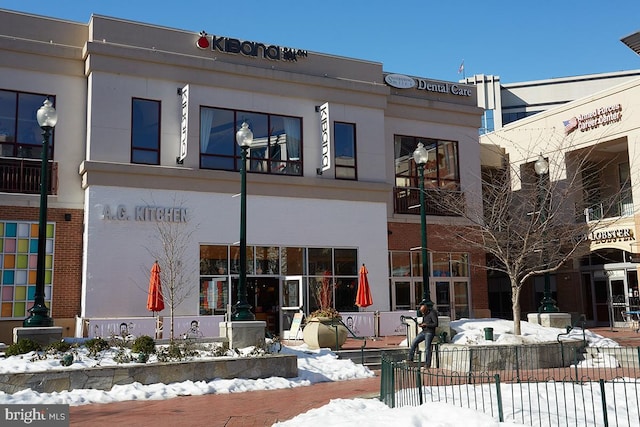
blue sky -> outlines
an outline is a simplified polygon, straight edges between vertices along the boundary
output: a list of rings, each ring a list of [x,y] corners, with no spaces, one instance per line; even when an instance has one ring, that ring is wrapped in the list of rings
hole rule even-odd
[[[640,69],[640,57],[619,40],[623,37],[640,30],[640,0],[583,0],[527,1],[487,0],[479,1],[353,0],[293,1],[273,0],[207,1],[185,0],[178,1],[120,0],[0,0],[0,8],[87,23],[92,13],[162,26],[247,40],[372,61],[381,62],[385,71],[435,79],[455,81],[464,76],[457,70],[464,59],[464,75],[485,74],[498,75],[504,83],[607,72]]]

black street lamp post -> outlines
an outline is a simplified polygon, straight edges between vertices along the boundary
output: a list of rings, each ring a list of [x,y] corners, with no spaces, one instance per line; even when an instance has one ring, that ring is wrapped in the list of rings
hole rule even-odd
[[[421,303],[431,303],[429,287],[429,269],[427,247],[427,241],[426,224],[424,176],[424,169],[428,159],[428,153],[422,143],[419,143],[413,154],[414,160],[418,167],[419,176],[420,200],[421,232],[421,247],[422,269],[423,297]]]
[[[547,206],[546,193],[548,190],[546,186],[546,178],[548,175],[549,169],[549,165],[542,155],[540,154],[537,160],[534,164],[535,171],[539,178],[538,180],[540,216],[539,216],[541,224],[546,228],[544,223],[547,219]],[[545,271],[544,276],[544,293],[538,312],[550,313],[559,311],[555,300],[551,297],[550,280],[550,275],[548,271]],[[545,268],[549,268],[546,261],[546,255],[542,255],[545,257]],[[544,242],[546,242],[545,236],[543,235]]]
[[[246,234],[246,166],[247,152],[253,141],[253,133],[249,128],[247,123],[243,122],[240,129],[236,132],[236,140],[241,149],[241,163],[240,167],[241,181],[241,191],[240,195],[241,199],[240,214],[240,274],[237,295],[237,301],[232,319],[238,321],[251,321],[256,319],[251,310],[251,306],[247,300],[247,271],[246,267],[247,263]]]
[[[34,300],[34,305],[29,309],[30,315],[23,322],[23,327],[48,327],[53,326],[53,320],[48,314],[48,309],[45,304],[45,292],[44,288],[45,274],[45,259],[47,219],[48,175],[48,149],[51,133],[57,122],[57,113],[50,100],[46,99],[43,104],[38,110],[36,115],[38,123],[42,130],[43,139],[42,143],[41,166],[40,203],[38,237],[36,284]]]

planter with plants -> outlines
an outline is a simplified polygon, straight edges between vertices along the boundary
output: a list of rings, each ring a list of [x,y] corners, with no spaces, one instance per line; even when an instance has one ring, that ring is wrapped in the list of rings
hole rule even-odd
[[[314,297],[319,308],[308,315],[307,321],[303,330],[303,340],[311,349],[324,348],[330,348],[333,350],[339,350],[341,346],[345,343],[348,335],[348,331],[341,321],[341,316],[337,310],[332,307],[332,286],[327,276],[320,282],[314,283],[311,289]]]

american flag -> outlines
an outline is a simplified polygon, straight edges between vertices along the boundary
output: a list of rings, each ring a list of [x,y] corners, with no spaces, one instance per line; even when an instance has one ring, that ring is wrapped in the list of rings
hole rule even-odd
[[[569,120],[563,121],[565,135],[567,135],[577,129],[578,125],[578,121],[576,117],[574,117]]]
[[[459,67],[458,72],[458,73],[462,73],[464,70],[464,61],[463,59]]]

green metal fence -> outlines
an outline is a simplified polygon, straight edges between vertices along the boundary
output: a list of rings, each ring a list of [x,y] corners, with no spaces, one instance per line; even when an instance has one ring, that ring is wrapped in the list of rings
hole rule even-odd
[[[427,402],[443,402],[480,411],[489,414],[497,420],[536,426],[640,426],[640,347],[594,348],[560,345],[559,350],[543,345],[468,347],[442,345],[434,347],[435,366],[428,371],[419,363],[410,363],[386,355],[382,356],[380,400],[392,407],[417,406]]]

